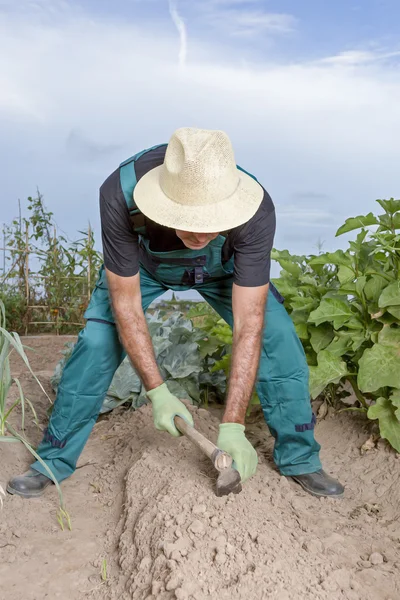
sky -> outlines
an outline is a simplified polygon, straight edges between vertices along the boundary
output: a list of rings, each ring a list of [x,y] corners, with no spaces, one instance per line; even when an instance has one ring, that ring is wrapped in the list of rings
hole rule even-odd
[[[346,218],[378,209],[374,199],[400,196],[399,158],[400,120],[400,3],[396,0],[301,0],[70,0],[0,0],[0,223],[8,223],[17,213],[17,199],[25,199],[39,188],[59,227],[71,238],[90,221],[101,249],[98,204],[98,187],[124,159],[147,147],[168,141],[175,128],[186,126],[225,130],[233,142],[237,163],[254,174],[273,197],[277,214],[276,248],[287,248],[294,253],[315,253],[320,242],[328,252],[347,243],[334,234]]]

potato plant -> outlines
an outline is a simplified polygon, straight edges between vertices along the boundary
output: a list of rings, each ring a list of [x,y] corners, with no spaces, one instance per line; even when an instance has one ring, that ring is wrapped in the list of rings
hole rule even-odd
[[[400,453],[400,222],[400,200],[376,200],[384,212],[376,216],[372,213],[347,219],[337,232],[337,236],[353,231],[360,230],[347,249],[307,256],[293,256],[286,250],[273,252],[273,257],[282,267],[279,279],[272,280],[285,297],[285,305],[291,316],[304,347],[310,368],[310,391],[312,398],[328,392],[333,396],[339,393],[339,383],[348,382],[353,389],[356,401],[352,408],[366,413],[370,419],[378,419],[381,435]]]

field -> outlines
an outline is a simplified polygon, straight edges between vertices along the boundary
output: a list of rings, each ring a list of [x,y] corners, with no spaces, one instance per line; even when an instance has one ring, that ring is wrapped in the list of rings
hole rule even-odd
[[[25,501],[18,497],[6,496],[0,516],[0,600],[84,599],[161,600],[249,599],[304,600],[397,600],[400,596],[400,457],[384,439],[360,449],[370,439],[372,422],[359,413],[337,413],[331,408],[321,411],[315,434],[322,447],[323,467],[347,486],[342,500],[315,499],[276,472],[271,458],[272,440],[256,406],[247,428],[261,460],[257,475],[247,483],[239,497],[216,498],[213,493],[213,471],[185,439],[176,440],[154,430],[149,406],[135,411],[120,407],[100,418],[83,453],[76,474],[61,485],[72,523],[72,531],[61,531],[56,518],[58,499],[54,485],[42,499]],[[61,335],[24,338],[32,368],[51,396],[50,378],[67,338]],[[21,444],[0,444],[0,484],[4,487],[9,477],[26,470],[31,457]],[[35,404],[41,429],[46,426],[48,401],[20,360],[12,356],[12,375],[19,377],[27,397]],[[218,406],[209,411],[192,407],[197,427],[216,441]],[[27,418],[26,436],[36,444],[41,438],[42,432]],[[17,407],[12,418],[16,425],[21,418]],[[11,388],[11,400],[17,397],[17,389]],[[322,401],[314,402],[316,411]]]

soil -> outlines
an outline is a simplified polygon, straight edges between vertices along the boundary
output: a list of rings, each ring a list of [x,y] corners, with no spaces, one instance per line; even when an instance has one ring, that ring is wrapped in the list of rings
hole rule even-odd
[[[347,486],[343,500],[319,499],[306,494],[296,483],[279,475],[272,462],[272,440],[262,419],[250,419],[249,436],[257,449],[261,461],[256,476],[246,483],[240,495],[219,498],[214,495],[215,475],[211,466],[185,438],[175,439],[154,429],[149,406],[135,412],[121,408],[99,419],[81,457],[76,474],[61,485],[72,522],[72,531],[61,531],[56,518],[59,498],[53,485],[41,499],[27,500],[7,495],[0,516],[0,600],[84,599],[103,600],[206,600],[267,600],[397,600],[400,596],[400,460],[385,442],[367,445],[372,449],[362,453],[359,448],[370,438],[370,427],[364,419],[349,413],[336,415],[330,411],[317,425],[316,436],[321,445],[324,468]],[[49,379],[67,337],[41,336],[22,340],[33,349],[28,351],[32,367],[50,394]],[[28,452],[18,444],[0,443],[0,483],[4,488],[9,477],[24,472],[31,461]],[[46,426],[48,402],[19,359],[14,359],[11,367],[37,411],[42,430]],[[217,436],[218,418],[205,410],[192,409],[197,428],[215,442]],[[43,432],[29,421],[25,434],[36,444]],[[17,426],[18,413],[12,418]]]

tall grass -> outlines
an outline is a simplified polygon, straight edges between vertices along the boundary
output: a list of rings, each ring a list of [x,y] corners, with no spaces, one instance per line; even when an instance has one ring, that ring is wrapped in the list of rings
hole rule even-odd
[[[56,486],[59,497],[60,507],[57,516],[58,521],[63,530],[65,522],[70,530],[71,528],[70,519],[65,507],[61,489],[52,471],[39,456],[24,435],[26,414],[29,408],[35,422],[38,423],[36,412],[32,403],[25,396],[19,378],[12,378],[9,359],[13,351],[23,360],[23,362],[51,404],[51,399],[32,370],[23,345],[18,334],[14,332],[10,333],[6,328],[6,316],[4,304],[0,299],[0,442],[15,443],[22,443],[27,449],[43,467]],[[21,434],[10,424],[10,417],[17,406],[21,406]],[[18,387],[18,398],[9,406],[7,401],[10,389],[14,383]],[[2,506],[4,491],[0,485],[0,506]]]

